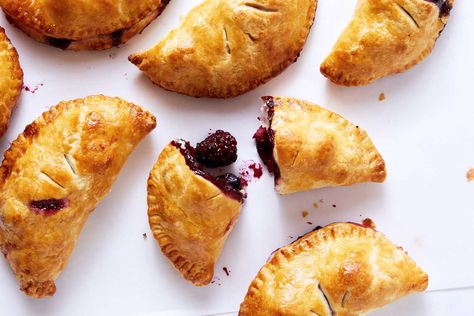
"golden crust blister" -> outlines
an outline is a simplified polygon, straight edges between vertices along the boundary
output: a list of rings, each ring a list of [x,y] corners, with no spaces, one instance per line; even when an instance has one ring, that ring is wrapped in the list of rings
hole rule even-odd
[[[15,107],[23,86],[23,72],[20,66],[18,54],[16,50],[12,45],[5,33],[4,29],[0,26],[0,138],[7,131],[12,111]]]
[[[73,50],[101,50],[110,48],[126,42],[145,28],[164,10],[170,0],[84,0],[80,1],[70,0],[45,0],[41,1],[25,0],[0,0],[0,4],[9,20],[19,28],[31,37],[40,42],[64,49]]]
[[[262,84],[281,73],[288,66],[296,60],[303,47],[314,19],[317,0],[296,0],[292,1],[276,0],[256,0],[252,1],[234,0],[205,0],[202,4],[194,8],[184,19],[180,27],[170,32],[158,45],[147,51],[131,55],[128,59],[136,65],[156,84],[165,89],[192,96],[224,98],[233,97],[244,93]]]
[[[129,155],[141,139],[156,127],[156,120],[154,116],[135,105],[120,99],[101,96],[91,96],[84,99],[62,102],[45,113],[31,124],[26,127],[24,131],[11,145],[0,168],[1,185],[0,190],[0,198],[3,202],[0,209],[0,248],[9,262],[20,284],[21,288],[27,295],[40,298],[53,295],[56,290],[54,281],[65,268],[83,226],[91,213],[108,192]]]
[[[273,154],[281,175],[276,180],[276,191],[285,194],[317,188],[332,186],[343,186],[366,182],[383,182],[386,177],[385,162],[365,131],[337,114],[314,104],[301,100],[285,97],[272,97],[273,115],[271,122],[271,128],[274,132],[274,143]]]
[[[252,282],[241,306],[239,315],[319,315],[323,316],[342,315],[353,316],[365,314],[412,293],[424,291],[428,284],[428,277],[403,250],[392,243],[382,234],[374,229],[351,223],[335,223],[307,234],[295,242],[276,251]]]
[[[353,19],[344,31],[336,43],[332,51],[321,65],[321,73],[333,82],[340,85],[351,86],[366,85],[382,77],[406,71],[420,62],[431,53],[437,39],[447,23],[449,16],[449,11],[454,4],[454,0],[446,0],[441,9],[432,2],[424,0],[359,0]]]
[[[237,220],[242,206],[241,202],[224,194],[218,187],[203,177],[191,170],[179,148],[171,143],[164,148],[150,174],[148,182],[148,209],[149,223],[154,236],[165,255],[187,280],[198,286],[206,285],[210,283],[213,277],[215,264],[221,253],[224,243]]]

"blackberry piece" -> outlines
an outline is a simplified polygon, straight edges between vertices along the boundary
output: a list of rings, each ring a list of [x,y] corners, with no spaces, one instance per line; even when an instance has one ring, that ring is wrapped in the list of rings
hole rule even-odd
[[[196,146],[196,160],[200,163],[209,168],[223,167],[231,164],[237,160],[237,142],[234,136],[227,132],[218,129],[216,132],[210,135]]]

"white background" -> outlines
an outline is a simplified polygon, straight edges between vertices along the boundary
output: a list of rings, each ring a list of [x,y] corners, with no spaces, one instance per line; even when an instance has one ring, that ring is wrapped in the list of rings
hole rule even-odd
[[[130,53],[149,48],[161,39],[199,0],[185,1],[173,0],[163,14],[140,35],[118,49],[101,52],[66,52],[37,43],[7,23],[2,15],[0,21],[18,50],[25,75],[25,84],[32,88],[43,82],[36,94],[24,91],[8,132],[0,142],[0,150],[5,150],[25,126],[49,107],[61,101],[99,93],[122,97],[145,107],[158,117],[158,128],[142,142],[127,163],[109,195],[91,217],[82,234],[68,266],[57,281],[57,294],[53,298],[41,300],[29,299],[21,293],[6,260],[0,260],[0,303],[2,315],[129,315],[179,309],[193,310],[197,313],[236,311],[252,279],[273,250],[292,241],[289,236],[298,236],[318,225],[323,225],[336,221],[359,221],[366,217],[372,218],[383,233],[406,250],[430,275],[430,290],[473,286],[474,228],[473,183],[466,182],[465,173],[474,163],[474,105],[471,98],[473,91],[474,49],[473,2],[458,0],[450,21],[429,58],[408,72],[380,80],[368,87],[348,88],[331,85],[319,72],[319,66],[351,16],[356,1],[321,1],[314,26],[298,62],[267,84],[243,96],[229,100],[196,99],[165,91],[151,84],[126,58]],[[278,196],[273,190],[272,179],[267,173],[248,188],[249,198],[216,266],[216,283],[199,289],[183,280],[161,253],[150,234],[146,213],[146,181],[148,173],[162,148],[173,138],[182,137],[194,143],[205,137],[209,129],[224,129],[232,132],[239,141],[239,168],[243,160],[258,159],[251,137],[257,126],[261,95],[287,95],[312,101],[333,110],[367,130],[386,161],[389,176],[384,184],[361,184],[350,187],[321,189],[289,196]],[[412,296],[382,310],[378,315],[444,315],[443,311],[457,311],[457,316],[474,296],[474,291],[464,291],[457,294],[440,292]],[[228,278],[221,269],[225,266],[232,271]],[[383,103],[377,100],[382,91],[387,98]],[[306,219],[301,216],[303,209],[311,213]],[[321,205],[318,209],[311,207],[315,201]],[[148,233],[149,239],[143,240],[142,233]]]

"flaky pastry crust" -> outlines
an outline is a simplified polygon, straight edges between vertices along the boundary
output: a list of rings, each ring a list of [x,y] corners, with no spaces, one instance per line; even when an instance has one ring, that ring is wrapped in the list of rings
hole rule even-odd
[[[38,298],[54,295],[56,289],[54,281],[64,269],[72,252],[81,230],[90,214],[109,191],[124,163],[138,142],[157,125],[154,116],[137,106],[120,99],[101,96],[92,96],[84,99],[62,102],[48,111],[27,127],[12,144],[7,152],[0,168],[0,248],[13,269],[23,291],[30,296]]]
[[[333,82],[340,85],[351,86],[366,85],[384,76],[403,72],[413,67],[430,54],[438,37],[448,21],[450,11],[454,4],[454,0],[439,0],[435,1],[421,0],[359,0],[353,19],[339,38],[332,51],[321,65],[321,73]]]
[[[403,250],[392,243],[382,234],[374,229],[351,223],[335,223],[307,234],[293,243],[276,251],[254,279],[241,306],[239,315],[266,315],[289,315],[351,316],[362,315],[381,307],[411,293],[424,291],[428,284],[428,277]]]
[[[195,173],[188,165],[180,149],[171,143],[164,148],[150,174],[148,182],[148,211],[149,223],[154,236],[165,255],[187,280],[191,281],[194,285],[201,286],[209,284],[213,277],[215,264],[222,250],[224,243],[237,220],[242,206],[241,202],[227,195],[218,187],[203,177]]]
[[[275,77],[296,60],[305,42],[314,19],[317,0],[295,0],[291,1],[277,0],[205,0],[202,4],[194,8],[184,19],[180,27],[172,31],[155,47],[147,51],[131,55],[128,59],[136,65],[156,84],[165,89],[192,96],[224,98],[233,97],[244,93]]]
[[[21,69],[17,52],[6,35],[4,29],[0,26],[0,138],[7,131],[12,111],[16,105],[17,101],[22,89],[23,83],[23,73]]]
[[[265,97],[266,111],[270,112],[270,128],[274,134],[273,157],[279,169],[279,174],[275,178],[275,186],[278,193],[285,194],[317,188],[332,186],[344,186],[364,182],[383,182],[386,177],[385,163],[378,151],[365,131],[337,114],[314,104],[304,101],[287,97]]]
[[[39,0],[0,0],[0,4],[9,20],[28,35],[36,40],[59,48],[71,50],[101,50],[110,48],[126,42],[135,35],[139,33],[157,17],[161,14],[170,0]]]

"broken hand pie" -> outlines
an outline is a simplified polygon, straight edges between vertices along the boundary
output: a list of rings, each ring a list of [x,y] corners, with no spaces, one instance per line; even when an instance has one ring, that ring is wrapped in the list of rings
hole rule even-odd
[[[182,140],[170,142],[161,153],[149,176],[148,185],[148,213],[150,227],[163,252],[184,277],[195,285],[200,286],[209,284],[213,277],[215,263],[220,255],[225,241],[237,220],[245,197],[245,192],[242,188],[240,179],[232,174],[227,174],[217,177],[210,175],[196,159],[199,146],[195,150],[189,143]]]
[[[286,194],[320,187],[349,185],[362,182],[383,182],[386,177],[385,163],[365,131],[351,123],[337,114],[316,105],[300,100],[284,97],[264,97],[263,115],[260,119],[263,124],[254,135],[258,152],[269,171],[274,173],[276,190],[281,194]]]
[[[205,0],[202,4],[196,7],[187,15],[179,28],[172,31],[156,46],[148,51],[130,55],[129,60],[140,68],[156,84],[166,89],[191,96],[223,98],[233,97],[244,93],[275,77],[296,60],[305,42],[314,18],[316,7],[316,0],[253,0],[249,1],[237,0]]]
[[[437,39],[447,23],[454,0],[359,0],[354,17],[338,40],[330,54],[322,64],[321,69],[322,74],[337,84],[351,86],[366,85],[384,76],[403,72],[411,68],[423,60],[432,50]]]
[[[0,0],[0,4],[9,20],[35,40],[63,49],[76,50],[102,50],[124,43],[141,31],[157,17],[165,8],[169,0],[43,0],[39,1],[25,0]]]
[[[23,82],[23,73],[19,63],[19,58],[17,52],[5,34],[4,29],[0,27],[0,137],[4,135],[8,127],[10,118],[12,111],[16,104],[22,88]]]
[[[23,291],[30,296],[39,298],[54,295],[56,288],[54,281],[65,268],[82,228],[91,213],[108,192],[127,158],[139,141],[155,127],[156,122],[154,117],[137,106],[116,98],[101,96],[93,96],[61,103],[52,108],[31,124],[26,127],[24,131],[11,145],[0,168],[1,185],[0,190],[0,248],[13,269]]]
[[[381,307],[411,293],[424,291],[428,284],[428,277],[403,250],[392,243],[382,234],[371,228],[351,223],[335,223],[307,234],[293,243],[276,251],[254,279],[241,306],[239,315],[318,315],[322,316],[343,315],[362,315]]]

